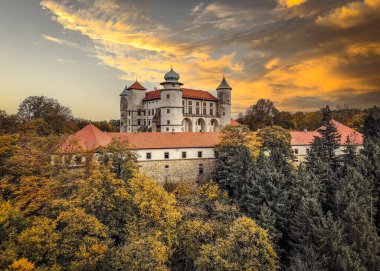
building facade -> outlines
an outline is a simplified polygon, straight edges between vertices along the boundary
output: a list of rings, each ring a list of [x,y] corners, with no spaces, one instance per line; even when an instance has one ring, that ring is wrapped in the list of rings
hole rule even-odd
[[[60,146],[60,153],[77,153],[76,159],[72,162],[79,165],[84,162],[84,157],[89,154],[96,153],[97,148],[106,146],[114,140],[128,141],[130,148],[134,150],[138,156],[137,160],[139,165],[140,172],[155,180],[159,183],[188,181],[186,182],[198,182],[209,179],[213,171],[215,163],[215,156],[214,149],[220,140],[218,132],[211,132],[207,133],[201,132],[162,133],[158,132],[144,133],[109,133],[103,132],[94,126],[90,124],[70,137]],[[296,157],[295,163],[300,163],[304,161],[314,137],[319,136],[318,131],[291,131],[291,146]],[[349,137],[352,145],[353,144],[362,149],[363,139],[363,135],[348,127],[334,120],[332,120],[341,136],[341,145],[337,152],[341,154],[346,142],[346,138]],[[71,142],[75,142],[75,149],[71,149]]]
[[[161,83],[162,88],[151,91],[148,91],[137,81],[129,87],[126,87],[120,95],[120,132],[216,132],[223,126],[231,124],[231,88],[224,77],[217,89],[217,98],[207,91],[184,88],[179,80],[181,76],[172,69],[164,76],[165,81]]]

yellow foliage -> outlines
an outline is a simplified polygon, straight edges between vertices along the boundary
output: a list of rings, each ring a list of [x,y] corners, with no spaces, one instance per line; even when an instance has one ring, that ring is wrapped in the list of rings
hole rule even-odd
[[[15,261],[9,266],[9,270],[12,271],[31,271],[36,270],[36,269],[33,263],[29,262],[27,259],[23,258],[20,259]]]
[[[202,271],[210,270],[219,271],[231,271],[252,270],[271,271],[276,270],[279,268],[276,254],[270,243],[267,231],[261,228],[252,220],[246,217],[236,219],[229,229],[226,238],[218,238],[215,243],[203,245],[201,251],[201,255],[196,261],[197,270]]]

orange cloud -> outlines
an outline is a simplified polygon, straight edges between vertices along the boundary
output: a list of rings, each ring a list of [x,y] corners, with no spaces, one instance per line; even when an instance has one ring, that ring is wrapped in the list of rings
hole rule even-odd
[[[308,0],[279,0],[279,3],[282,5],[290,8],[294,6],[298,6],[298,5],[302,4]]]
[[[370,21],[375,20],[380,18],[380,0],[366,0],[360,1],[352,2],[342,7],[336,9],[329,13],[328,15],[319,17],[316,22],[321,25],[334,27],[346,29],[364,24]]]

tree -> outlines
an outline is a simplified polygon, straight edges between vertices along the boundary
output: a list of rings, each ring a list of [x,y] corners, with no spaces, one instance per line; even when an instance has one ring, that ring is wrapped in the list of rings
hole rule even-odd
[[[263,128],[267,126],[270,126],[274,124],[274,118],[278,111],[273,102],[269,100],[264,99],[260,99],[255,105],[250,106],[247,110],[244,120],[244,124],[245,124],[253,131]]]
[[[16,260],[10,265],[8,270],[11,271],[31,271],[36,270],[35,265],[29,261],[25,258],[20,258],[22,259]]]
[[[279,126],[285,129],[294,129],[295,127],[293,122],[291,113],[283,111],[281,111],[274,115],[274,125]]]
[[[346,175],[341,180],[336,198],[337,198],[338,215],[343,222],[346,240],[351,249],[357,254],[360,259],[362,264],[369,270],[375,270],[380,264],[379,249],[380,251],[379,240],[374,225],[370,216],[371,214],[371,209],[374,201],[372,193],[371,181],[365,178],[353,167],[347,165]]]
[[[56,223],[56,229],[59,233],[57,257],[64,270],[97,270],[101,264],[105,259],[110,241],[108,237],[107,228],[93,216],[85,213],[83,209],[79,208],[74,208],[60,213],[54,223]]]
[[[18,113],[17,115],[22,122],[26,122],[35,119],[43,119],[46,123],[50,125],[51,129],[57,134],[61,134],[73,131],[72,130],[72,115],[71,110],[67,107],[61,105],[57,100],[43,96],[30,96],[23,101],[19,106]]]
[[[50,219],[46,217],[41,216],[39,217],[35,217],[31,225],[20,233],[17,238],[20,250],[19,254],[31,261],[38,266],[51,267],[58,263],[56,258],[58,248],[59,246],[58,241],[60,237],[58,232],[56,230],[56,223]]]
[[[0,110],[0,134],[10,134],[15,133],[18,131],[19,127],[18,122],[19,122],[16,116],[14,115],[8,115],[5,110]]]
[[[98,160],[101,164],[105,165],[109,164],[112,169],[112,172],[115,173],[116,177],[122,179],[126,181],[133,177],[133,175],[137,172],[138,168],[137,163],[137,156],[136,152],[132,151],[127,141],[114,140],[105,147],[98,149]]]
[[[363,132],[366,139],[379,139],[380,137],[380,110],[377,106],[367,110],[366,118],[365,116],[364,123]]]
[[[145,236],[142,238],[137,238],[131,240],[122,247],[118,248],[113,258],[112,264],[113,270],[117,270],[144,271],[156,270],[157,271],[168,271],[170,270],[167,265],[170,254],[170,249],[164,244],[158,240],[153,236]]]
[[[269,152],[269,156],[274,165],[278,170],[288,174],[292,169],[290,163],[295,159],[293,151],[291,147],[291,136],[289,132],[283,128],[278,126],[272,126],[261,129],[257,134],[258,138],[262,141],[262,151],[266,151]]]
[[[202,246],[201,255],[196,261],[197,270],[233,271],[248,270],[278,270],[278,264],[276,255],[270,243],[267,232],[261,228],[252,220],[246,217],[242,217],[237,219],[231,226],[227,235],[225,238],[219,238],[213,243]]]

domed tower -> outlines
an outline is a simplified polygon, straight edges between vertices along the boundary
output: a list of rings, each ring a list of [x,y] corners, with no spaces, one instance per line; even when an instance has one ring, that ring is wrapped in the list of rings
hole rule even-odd
[[[143,108],[143,100],[145,97],[145,93],[146,89],[137,81],[129,87],[126,86],[122,93],[120,95],[120,132],[137,132],[142,125],[141,115],[141,111]]]
[[[220,125],[222,126],[229,125],[231,122],[231,92],[232,88],[230,86],[227,82],[224,76],[220,84],[217,88],[218,106],[218,112],[220,120]]]
[[[182,132],[183,111],[182,98],[182,91],[180,87],[184,84],[179,82],[180,75],[172,69],[164,76],[165,81],[160,84],[164,87],[160,90],[161,100],[161,104],[160,113],[161,119],[160,123],[161,127],[161,132]]]

